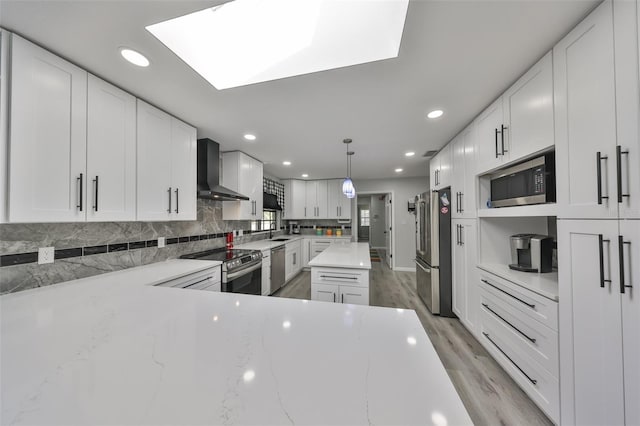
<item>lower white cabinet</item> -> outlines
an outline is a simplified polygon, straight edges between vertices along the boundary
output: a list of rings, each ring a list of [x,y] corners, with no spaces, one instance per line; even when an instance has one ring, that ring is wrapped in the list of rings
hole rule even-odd
[[[310,248],[312,239],[306,238],[302,240],[302,266],[303,268],[307,268],[310,266],[308,265],[310,258]]]
[[[311,274],[311,299],[330,302],[354,304],[369,305],[369,271],[365,269],[333,268],[325,267],[313,267]]]
[[[637,296],[640,286],[640,274],[638,270],[640,263],[640,220],[558,220],[558,252],[560,288],[560,346],[561,396],[563,403],[561,421],[565,424],[640,424],[640,301]]]
[[[453,310],[466,328],[473,333],[476,327],[477,302],[478,298],[477,289],[477,280],[478,272],[476,267],[477,259],[477,225],[475,219],[462,219],[458,220],[454,219],[452,222],[452,230],[453,234],[452,239],[453,246],[452,253],[452,282]]]
[[[198,272],[186,274],[180,277],[169,280],[155,285],[161,287],[169,287],[193,290],[199,290],[221,292],[221,266],[216,266]]]
[[[297,240],[290,242],[285,243],[285,282],[289,281],[299,273],[302,267],[302,240]]]
[[[262,251],[262,280],[261,293],[263,296],[267,296],[271,293],[271,289],[270,285],[271,281],[271,249]]]
[[[558,303],[502,278],[484,271],[479,271],[477,314],[477,330],[476,335],[485,348],[542,410],[557,424],[560,420],[560,407],[558,329],[557,315]]]

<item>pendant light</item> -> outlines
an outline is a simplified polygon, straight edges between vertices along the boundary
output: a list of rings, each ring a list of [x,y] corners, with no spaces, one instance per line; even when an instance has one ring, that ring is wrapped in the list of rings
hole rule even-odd
[[[349,144],[353,141],[350,139],[344,139],[343,142],[347,147],[347,153],[346,151],[347,159],[347,176],[343,182],[342,190],[345,196],[350,199],[356,197],[356,190],[350,177],[351,173],[351,156],[355,153],[348,150]]]

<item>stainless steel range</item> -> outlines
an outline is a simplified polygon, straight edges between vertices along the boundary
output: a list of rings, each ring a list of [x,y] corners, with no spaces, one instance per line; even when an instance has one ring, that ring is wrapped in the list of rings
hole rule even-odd
[[[258,250],[232,249],[222,248],[194,253],[181,256],[182,259],[213,260],[223,262],[222,267],[222,291],[227,292],[260,295],[262,282],[262,253]]]

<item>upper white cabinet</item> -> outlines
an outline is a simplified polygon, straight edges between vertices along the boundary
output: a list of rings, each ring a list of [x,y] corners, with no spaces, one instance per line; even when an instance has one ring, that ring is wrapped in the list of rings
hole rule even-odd
[[[306,204],[305,217],[308,218],[322,219],[327,218],[328,198],[327,190],[328,186],[326,180],[314,180],[306,182]]]
[[[10,114],[9,169],[9,222],[65,222],[84,221],[88,204],[85,194],[88,183],[86,172],[87,86],[87,72],[13,34],[12,46]]]
[[[223,220],[262,220],[263,214],[263,166],[261,162],[240,151],[224,152],[222,156],[223,161],[222,172],[222,184],[230,189],[248,197],[249,201],[229,201],[223,203]]]
[[[451,185],[451,170],[452,166],[451,149],[452,149],[450,144],[448,144],[434,157],[430,161],[430,185],[432,189],[437,190]]]
[[[333,179],[327,181],[328,189],[328,199],[327,218],[334,219],[344,219],[351,220],[351,199],[347,198],[342,191],[343,179]]]
[[[138,99],[137,105],[138,117],[137,135],[138,139],[137,199],[138,203],[137,212],[137,220],[196,220],[196,130],[162,111]]]
[[[136,99],[131,95],[89,74],[88,83],[87,133],[87,201],[86,208],[88,221],[134,221],[136,217]]]
[[[9,111],[8,102],[9,98],[8,94],[9,88],[9,41],[12,35],[8,32],[0,29],[0,164],[7,165],[8,129]],[[6,222],[7,218],[7,173],[0,173],[0,223]]]
[[[553,67],[552,53],[550,51],[532,67],[497,100],[480,115],[477,120],[478,173],[483,173],[496,168],[505,163],[519,160],[537,152],[553,147],[554,143]]]
[[[304,181],[293,179],[283,181],[284,189],[285,202],[283,214],[283,219],[301,219],[305,218],[306,196],[306,182]]]
[[[451,196],[456,198],[452,202],[452,212],[453,218],[472,218],[476,217],[476,199],[475,176],[476,157],[475,138],[476,127],[474,123],[463,130],[450,144],[452,153]]]

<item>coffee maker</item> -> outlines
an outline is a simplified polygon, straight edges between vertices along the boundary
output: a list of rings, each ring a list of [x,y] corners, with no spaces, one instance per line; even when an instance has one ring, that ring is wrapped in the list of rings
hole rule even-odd
[[[543,273],[552,271],[553,245],[553,237],[535,234],[517,234],[510,237],[512,264],[509,264],[509,268],[518,271]]]
[[[300,227],[297,222],[291,221],[289,221],[289,234],[291,235],[295,235],[300,234]]]

